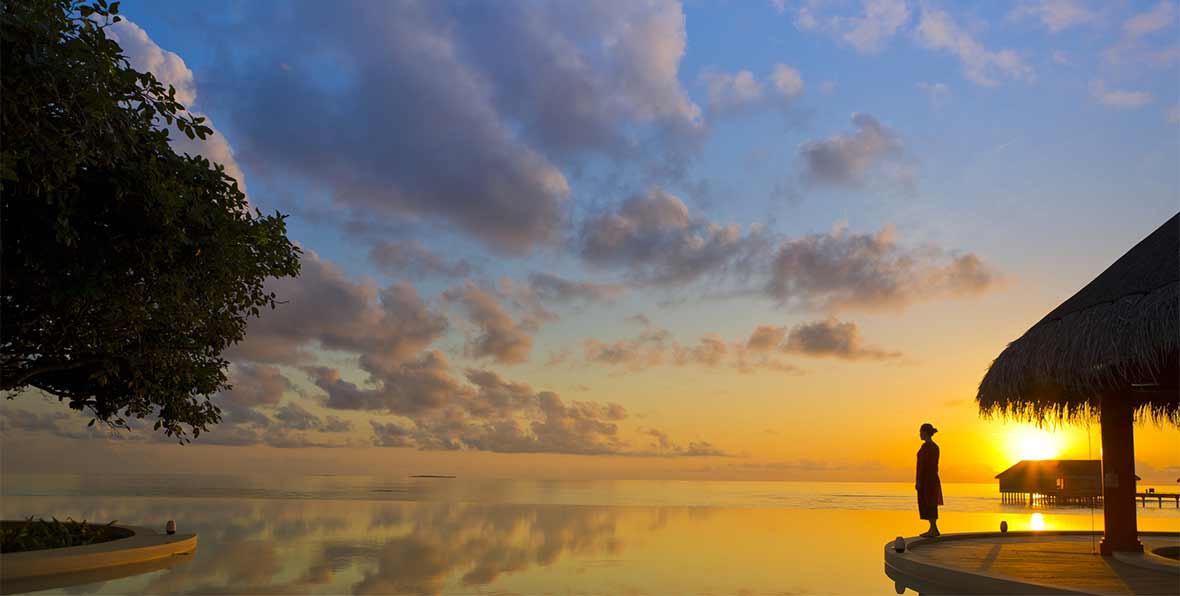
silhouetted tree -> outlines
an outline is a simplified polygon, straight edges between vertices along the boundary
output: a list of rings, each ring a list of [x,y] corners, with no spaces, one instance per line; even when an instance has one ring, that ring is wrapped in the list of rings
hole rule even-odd
[[[67,0],[0,0],[0,287],[0,388],[10,399],[30,388],[42,390],[105,423],[124,427],[129,418],[155,417],[157,429],[186,443],[186,424],[194,437],[221,418],[211,396],[228,387],[222,351],[243,338],[248,317],[277,302],[264,288],[266,278],[298,275],[300,251],[286,238],[285,216],[251,212],[245,196],[223,167],[198,156],[178,155],[169,145],[169,129],[203,140],[213,131],[176,101],[174,89],[131,67],[119,46],[102,31],[118,20],[118,2],[84,5]]]

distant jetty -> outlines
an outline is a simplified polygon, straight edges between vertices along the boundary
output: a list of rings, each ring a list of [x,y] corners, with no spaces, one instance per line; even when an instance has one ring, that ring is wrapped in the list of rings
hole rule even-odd
[[[441,475],[425,474],[420,475],[411,475],[410,478],[434,478],[451,479],[456,478],[456,476],[450,475]]]

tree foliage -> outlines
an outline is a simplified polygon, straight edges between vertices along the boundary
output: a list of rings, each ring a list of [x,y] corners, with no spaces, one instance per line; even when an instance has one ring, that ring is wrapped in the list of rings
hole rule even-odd
[[[203,118],[192,115],[175,99],[175,90],[132,68],[118,44],[103,33],[118,18],[118,2],[84,5],[68,0],[0,0],[0,287],[0,388],[10,398],[31,388],[43,391],[105,423],[124,427],[129,418],[156,418],[156,427],[183,442],[220,420],[220,411],[210,398],[228,387],[223,350],[243,338],[248,318],[277,303],[264,286],[266,278],[298,275],[300,250],[287,239],[284,216],[251,211],[244,193],[222,167],[200,156],[178,155],[169,145],[170,130],[203,139],[212,133]]]

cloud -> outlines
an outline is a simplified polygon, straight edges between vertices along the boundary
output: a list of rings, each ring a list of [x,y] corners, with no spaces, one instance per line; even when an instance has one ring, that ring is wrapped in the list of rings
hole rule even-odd
[[[678,444],[669,437],[667,433],[658,429],[644,429],[642,433],[653,438],[650,445],[655,455],[683,457],[727,457],[731,455],[711,444],[705,441],[694,442],[690,441],[686,447]]]
[[[150,72],[166,87],[170,85],[175,89],[176,99],[194,116],[206,118],[205,125],[213,129],[213,134],[205,139],[191,139],[175,130],[170,131],[170,143],[175,151],[192,155],[200,155],[215,163],[223,165],[227,174],[236,179],[241,190],[246,192],[245,177],[225,136],[214,126],[213,121],[197,107],[197,88],[192,72],[178,54],[160,48],[140,26],[124,17],[121,21],[113,24],[104,30],[108,37],[119,43],[132,67],[141,72]]]
[[[929,49],[945,51],[958,57],[962,64],[965,78],[977,84],[987,86],[997,85],[999,76],[1015,80],[1031,81],[1036,77],[1032,67],[1026,64],[1015,51],[1008,49],[996,51],[989,50],[969,32],[961,28],[946,11],[922,5],[919,23],[915,32],[919,44]]]
[[[310,350],[316,347],[362,354],[362,366],[369,368],[388,366],[412,357],[427,347],[446,332],[448,325],[446,317],[432,310],[411,285],[401,282],[379,290],[371,281],[358,282],[350,281],[337,266],[320,258],[314,251],[304,250],[300,277],[271,280],[266,288],[276,293],[281,303],[274,310],[263,312],[260,318],[250,321],[245,339],[226,353],[231,360],[283,364],[299,364],[312,360]]]
[[[1150,92],[1110,89],[1106,88],[1105,83],[1099,79],[1091,83],[1091,94],[1100,104],[1123,109],[1132,109],[1142,107],[1153,102],[1154,98]]]
[[[1163,30],[1174,25],[1177,19],[1177,8],[1176,3],[1166,0],[1157,3],[1152,9],[1135,15],[1124,22],[1122,28],[1124,36],[1135,39],[1147,36]]]
[[[437,594],[454,591],[481,592],[496,590],[493,584],[500,576],[530,571],[530,566],[553,570],[559,562],[588,560],[605,561],[618,560],[624,547],[620,540],[620,523],[637,517],[640,525],[658,527],[670,515],[689,515],[683,511],[648,512],[639,508],[622,514],[619,508],[597,507],[556,508],[547,506],[521,505],[484,507],[447,505],[430,509],[428,514],[410,516],[402,506],[392,512],[384,508],[380,514],[398,517],[405,530],[395,537],[385,539],[372,550],[361,550],[372,564],[364,567],[363,573],[351,588],[352,593],[361,595],[416,594]],[[328,566],[335,567],[338,561],[356,559],[358,550],[370,548],[337,542],[325,544],[325,557]],[[272,593],[294,593],[313,591],[307,588],[276,586]],[[388,523],[381,519],[375,519],[373,523]]]
[[[633,282],[644,285],[677,285],[720,274],[740,264],[766,246],[762,228],[754,225],[745,233],[738,224],[720,225],[691,215],[686,205],[678,198],[658,188],[653,188],[645,194],[633,196],[622,203],[615,212],[606,212],[589,218],[583,223],[577,238],[577,248],[584,261],[597,267],[616,267],[624,269]]]
[[[450,261],[429,250],[417,241],[402,241],[377,243],[370,250],[369,259],[382,270],[392,275],[401,275],[419,278],[434,277],[467,277],[475,270],[466,260]]]
[[[793,17],[794,24],[798,29],[806,31],[821,31],[834,37],[837,41],[850,45],[860,53],[873,54],[883,51],[888,40],[910,21],[910,12],[906,0],[862,0],[860,13],[853,15],[833,15],[824,13],[824,3],[819,0],[805,0],[797,4]],[[776,5],[780,13],[785,12],[786,6],[784,2]]]
[[[637,337],[623,339],[610,343],[605,343],[595,339],[588,339],[583,341],[583,357],[585,362],[624,367],[628,370],[637,371],[661,364],[669,348],[670,334],[667,330],[651,327],[642,331]]]
[[[757,353],[762,353],[771,351],[777,348],[785,338],[787,333],[787,328],[767,325],[760,325],[752,332],[745,345],[749,351]]]
[[[675,340],[669,331],[649,325],[636,336],[610,342],[588,339],[583,342],[583,359],[586,363],[620,368],[629,372],[638,372],[652,367],[664,365],[683,367],[689,366],[707,369],[728,367],[743,373],[749,373],[765,370],[797,374],[802,372],[799,368],[778,358],[762,345],[767,339],[762,336],[745,341],[729,342],[715,335],[708,335],[698,338],[692,343],[684,344]],[[773,329],[767,327],[759,331],[766,333],[774,333]]]
[[[1000,285],[1002,276],[974,253],[950,254],[938,246],[911,248],[898,244],[895,230],[888,225],[876,234],[852,234],[840,228],[829,234],[815,234],[783,242],[774,256],[765,293],[781,303],[814,310],[836,311],[853,309],[872,310],[901,310],[915,302],[947,297],[964,297],[982,294]]]
[[[1015,20],[1036,19],[1052,33],[1057,33],[1076,26],[1094,23],[1099,20],[1099,14],[1089,9],[1081,0],[1037,0],[1022,2],[1009,13],[1009,18]]]
[[[834,318],[829,318],[825,320],[802,324],[792,327],[785,343],[781,348],[784,352],[813,357],[830,357],[848,360],[883,360],[901,358],[901,352],[883,350],[874,346],[866,345],[860,335],[858,327],[854,322],[842,322]]]
[[[725,342],[717,336],[706,336],[698,339],[696,344],[688,346],[677,346],[673,351],[672,359],[675,364],[682,366],[688,364],[698,365],[708,367],[716,367],[724,361],[729,351]]]
[[[440,351],[428,351],[413,360],[376,369],[370,372],[376,386],[372,388],[363,388],[343,378],[338,370],[325,367],[311,367],[307,369],[315,384],[328,395],[326,407],[347,410],[387,411],[391,413],[410,416],[439,408],[449,403],[462,393],[461,385],[449,375],[449,363]]]
[[[540,415],[526,426],[507,420],[472,426],[461,440],[476,449],[505,453],[533,453],[538,452],[584,454],[616,454],[623,451],[625,445],[619,436],[617,421],[627,417],[621,406],[577,401],[565,402],[553,392],[539,392],[535,397]]]
[[[292,401],[276,410],[275,419],[285,427],[293,430],[334,432],[348,432],[352,426],[349,422],[334,416],[330,416],[325,420]]]
[[[224,398],[244,407],[262,406],[278,404],[286,390],[292,389],[292,385],[276,366],[262,365],[247,363],[234,364],[230,379],[230,383],[234,386],[231,390],[222,394]]]
[[[686,45],[685,16],[678,1],[656,0],[645,2],[587,3],[569,7],[538,3],[483,7],[460,2],[409,1],[387,5],[361,1],[338,3],[328,19],[319,3],[249,3],[248,32],[213,29],[217,42],[239,46],[214,92],[234,122],[243,160],[273,176],[304,180],[327,193],[336,204],[373,220],[400,221],[411,218],[462,230],[499,252],[519,254],[559,240],[570,186],[557,161],[588,155],[645,159],[653,153],[647,139],[684,139],[704,129],[700,111],[679,82],[678,73]],[[315,28],[292,26],[315,21]]]
[[[915,167],[909,159],[897,133],[882,124],[870,114],[854,113],[850,119],[856,131],[850,134],[837,135],[825,139],[808,141],[799,146],[798,153],[802,166],[801,177],[806,184],[850,188],[862,188],[872,173],[905,188],[912,188],[915,183]]]
[[[799,70],[778,62],[764,80],[760,82],[750,70],[742,70],[732,73],[706,69],[699,77],[706,86],[709,111],[718,113],[774,104],[785,105],[802,94],[805,86]]]
[[[528,279],[529,287],[543,300],[566,303],[574,302],[591,303],[613,301],[625,293],[625,286],[618,284],[573,281],[556,275],[545,273],[532,273]]]
[[[865,343],[860,334],[857,324],[853,322],[841,322],[833,317],[824,320],[802,323],[789,328],[785,326],[759,325],[751,334],[743,346],[752,354],[764,354],[776,352],[808,357],[830,357],[847,360],[882,360],[900,358],[902,353],[894,351],[887,351]]]
[[[950,100],[952,96],[952,92],[946,84],[942,83],[917,82],[914,86],[928,96],[929,100],[934,108],[940,109],[946,105]]]
[[[478,331],[468,338],[466,349],[468,355],[475,358],[489,358],[501,364],[513,364],[527,361],[533,345],[532,333],[535,329],[535,324],[529,320],[515,321],[501,305],[494,295],[469,282],[463,286],[450,290],[445,295],[447,300],[462,305],[466,311],[468,320],[476,326]]]
[[[1180,60],[1180,44],[1175,42],[1176,38],[1175,33],[1168,38],[1169,42],[1165,47],[1151,46],[1150,39],[1159,33],[1174,28],[1178,19],[1177,3],[1169,1],[1161,1],[1149,10],[1136,14],[1123,22],[1121,39],[1113,46],[1103,52],[1104,60],[1114,64],[1146,64],[1160,66],[1168,66]]]
[[[75,419],[80,419],[80,417],[72,416],[63,412],[43,413],[38,413],[27,410],[6,408],[0,415],[0,430],[9,431],[24,431],[35,432],[44,431],[59,432],[59,423]]]
[[[1169,106],[1165,112],[1165,120],[1171,124],[1180,124],[1180,103]]]
[[[412,430],[395,423],[381,423],[375,420],[371,420],[370,423],[373,429],[373,445],[381,447],[410,447],[414,446]]]
[[[306,434],[292,431],[305,430],[339,433],[352,429],[347,422],[333,416],[324,421],[293,404],[280,409],[276,420],[251,407],[232,400],[218,404],[222,411],[222,421],[202,434],[194,441],[200,444],[228,446],[265,445],[278,448],[309,447],[338,447],[351,444],[347,442],[321,442],[310,439]],[[166,443],[174,440],[154,430],[150,423],[138,418],[128,418],[126,428],[114,428],[100,423],[88,427],[88,417],[80,413],[68,414],[63,412],[37,413],[24,410],[6,410],[0,414],[0,429],[50,434],[63,439],[128,443]]]
[[[466,384],[455,385],[444,400],[408,415],[404,423],[371,421],[374,445],[391,447],[413,447],[426,450],[476,450],[503,453],[559,453],[593,455],[644,455],[648,453],[631,449],[621,435],[619,423],[629,418],[627,410],[619,404],[587,401],[566,401],[551,391],[536,391],[526,384],[506,380],[492,371],[473,369],[466,371]],[[342,384],[337,372],[322,370],[317,383],[331,393]],[[384,409],[400,413],[379,400],[371,397],[366,400],[353,400],[367,409]],[[699,448],[692,455],[706,455]]]
[[[898,29],[909,21],[910,15],[905,0],[868,0],[863,3],[864,13],[858,18],[849,19],[848,23],[850,28],[841,35],[845,41],[862,53],[875,53],[883,49],[884,43],[896,33]]]

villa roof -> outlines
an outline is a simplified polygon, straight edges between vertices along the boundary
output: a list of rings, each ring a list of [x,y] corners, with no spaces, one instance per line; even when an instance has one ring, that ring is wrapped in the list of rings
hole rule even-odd
[[[1029,474],[1061,473],[1068,475],[1092,475],[1096,477],[1101,476],[1101,460],[1022,460],[995,476],[996,480],[1007,477]],[[1136,481],[1142,480],[1140,476],[1134,475]]]
[[[1011,344],[997,357],[981,381],[976,400],[982,412],[1029,420],[1086,418],[1095,414],[1103,394],[1136,400],[1136,409],[1180,427],[1180,214],[1175,215],[1146,237],[1078,292],[1058,306]]]

